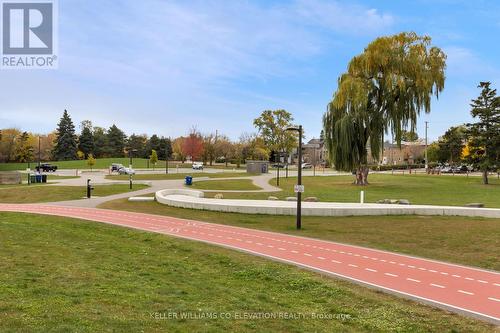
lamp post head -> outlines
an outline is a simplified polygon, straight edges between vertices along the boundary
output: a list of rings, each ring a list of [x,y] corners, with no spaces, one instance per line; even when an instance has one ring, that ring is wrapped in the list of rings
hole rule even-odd
[[[290,126],[284,129],[287,131],[300,131],[299,127],[297,126]]]

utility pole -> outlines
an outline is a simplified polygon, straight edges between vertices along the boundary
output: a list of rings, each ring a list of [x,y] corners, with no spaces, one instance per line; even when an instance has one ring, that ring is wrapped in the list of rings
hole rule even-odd
[[[38,166],[40,170],[41,160],[41,139],[39,134],[38,139]]]
[[[427,173],[428,167],[428,121],[425,121],[425,167]]]

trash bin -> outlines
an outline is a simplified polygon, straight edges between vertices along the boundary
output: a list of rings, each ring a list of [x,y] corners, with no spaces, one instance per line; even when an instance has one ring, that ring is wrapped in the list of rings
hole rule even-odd
[[[36,175],[30,175],[30,183],[36,183]]]
[[[40,176],[43,178],[41,178],[41,182],[43,183],[47,183],[47,175],[44,174]]]
[[[36,175],[36,183],[41,183],[42,181],[42,175]]]
[[[190,186],[192,185],[192,178],[193,180],[192,176],[186,176],[185,179],[185,185]]]

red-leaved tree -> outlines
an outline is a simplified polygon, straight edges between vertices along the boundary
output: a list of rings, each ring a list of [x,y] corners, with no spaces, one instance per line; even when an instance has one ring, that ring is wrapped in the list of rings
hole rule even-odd
[[[183,144],[183,152],[185,156],[190,156],[192,161],[196,161],[202,156],[204,148],[203,139],[201,135],[197,130],[193,128],[190,133],[189,136],[184,139]]]

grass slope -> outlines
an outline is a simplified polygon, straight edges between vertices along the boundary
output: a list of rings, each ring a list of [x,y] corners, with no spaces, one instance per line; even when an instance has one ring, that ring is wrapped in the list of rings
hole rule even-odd
[[[58,186],[36,185],[25,185],[19,186],[0,191],[0,203],[36,203],[62,201],[81,199],[86,196],[86,187],[82,186]],[[116,185],[97,185],[92,193],[93,196],[107,196],[125,192],[129,192],[129,185],[123,184]],[[145,188],[148,186],[138,184],[134,184],[134,191]]]
[[[203,221],[292,234],[359,245],[429,258],[491,269],[500,270],[500,245],[499,241],[500,227],[500,219],[436,216],[384,216],[362,217],[303,217],[303,228],[300,232],[295,229],[295,218],[291,216],[279,216],[226,213],[186,209],[171,207],[154,202],[129,202],[125,200],[115,200],[103,204],[99,207],[109,209],[124,210],[170,216]]]
[[[480,177],[451,176],[401,175],[373,174],[369,176],[370,185],[363,187],[352,185],[352,176],[303,177],[303,183],[305,187],[304,197],[313,196],[317,197],[322,201],[349,202],[359,202],[361,190],[365,191],[365,202],[373,203],[381,199],[408,199],[413,204],[449,205],[462,206],[468,203],[479,202],[484,203],[486,207],[500,208],[500,180],[494,177],[490,177],[490,185],[482,185]],[[266,199],[270,195],[277,196],[282,199],[288,196],[294,196],[293,187],[297,181],[296,177],[280,178],[280,186],[284,192],[269,193],[230,194],[227,198]],[[276,179],[274,179],[269,182],[275,186]]]
[[[113,226],[64,218],[0,212],[0,331],[7,332],[243,332],[378,332],[386,331],[411,332],[490,332],[495,328],[485,323],[453,314],[297,268],[214,246]],[[245,314],[244,313],[278,313],[336,315],[341,314],[348,315],[350,319],[263,319],[255,320],[213,319],[195,320],[166,318],[169,312]]]

